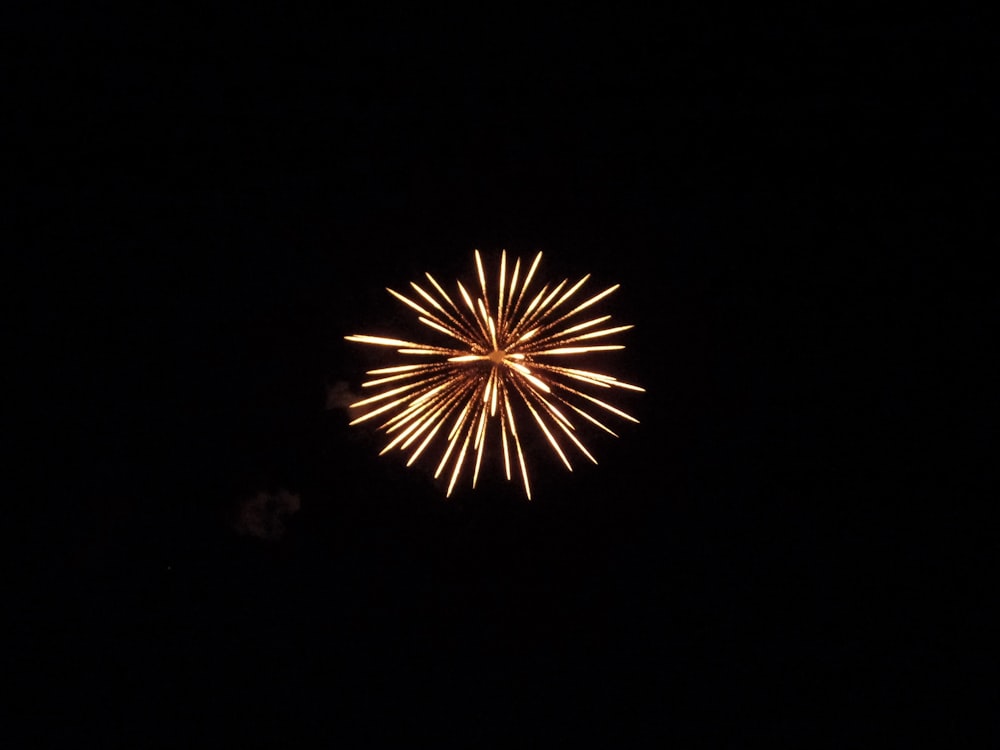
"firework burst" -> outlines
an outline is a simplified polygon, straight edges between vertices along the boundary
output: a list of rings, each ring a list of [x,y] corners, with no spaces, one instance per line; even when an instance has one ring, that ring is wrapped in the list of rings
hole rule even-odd
[[[577,417],[615,436],[597,415],[609,414],[635,423],[637,419],[587,391],[645,390],[605,374],[568,366],[576,356],[625,348],[619,344],[593,344],[630,329],[631,325],[602,327],[612,316],[604,315],[576,322],[577,316],[615,292],[617,284],[576,304],[572,301],[589,278],[589,274],[567,289],[568,279],[552,287],[546,283],[536,294],[529,290],[542,256],[540,251],[524,275],[519,257],[508,274],[506,250],[501,253],[497,287],[489,292],[479,250],[474,253],[481,295],[472,295],[460,281],[456,282],[462,308],[429,273],[427,289],[410,282],[416,296],[407,297],[389,288],[389,293],[417,313],[420,322],[442,336],[446,344],[437,345],[369,335],[345,336],[348,341],[393,348],[407,359],[400,364],[367,372],[376,378],[363,383],[364,388],[377,389],[379,393],[350,405],[362,411],[352,425],[382,416],[380,428],[392,437],[381,453],[396,449],[410,452],[407,465],[411,465],[439,438],[445,442],[434,476],[450,471],[449,496],[466,465],[473,463],[472,486],[476,483],[487,446],[490,423],[499,424],[499,438],[507,480],[511,479],[512,452],[516,459],[527,498],[532,494],[520,430],[525,423],[536,425],[566,468],[573,470],[565,449],[570,442],[590,461],[598,463],[578,437]]]

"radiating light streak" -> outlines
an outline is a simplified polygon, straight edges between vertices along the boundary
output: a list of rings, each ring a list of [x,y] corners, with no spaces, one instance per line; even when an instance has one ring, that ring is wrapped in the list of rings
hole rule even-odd
[[[548,358],[590,355],[625,349],[621,344],[589,345],[588,340],[616,336],[634,327],[627,325],[589,330],[611,319],[607,314],[562,327],[565,322],[609,296],[620,287],[616,284],[572,307],[572,299],[589,281],[589,273],[566,290],[567,280],[529,292],[543,254],[539,251],[522,280],[521,258],[516,259],[508,276],[507,251],[501,253],[496,286],[490,287],[478,249],[474,254],[479,293],[475,298],[460,281],[455,282],[464,310],[429,273],[425,274],[433,292],[410,282],[421,303],[389,288],[390,295],[417,313],[417,320],[451,343],[429,344],[388,337],[359,334],[344,337],[351,342],[394,348],[400,355],[438,358],[430,363],[396,365],[371,370],[366,374],[379,377],[361,384],[366,388],[391,386],[350,406],[363,411],[352,425],[382,414],[391,413],[379,428],[392,437],[382,451],[412,450],[406,463],[411,466],[437,439],[445,442],[434,476],[438,477],[450,466],[447,495],[452,493],[468,460],[473,462],[472,484],[475,488],[488,446],[497,445],[487,437],[492,425],[497,425],[506,479],[512,480],[511,445],[516,456],[525,495],[531,500],[531,484],[519,425],[525,423],[514,410],[527,412],[567,470],[573,467],[560,439],[568,439],[589,461],[598,462],[584,445],[573,419],[580,417],[611,435],[617,435],[591,412],[593,405],[633,423],[639,420],[615,406],[579,389],[584,387],[644,392],[643,388],[599,372],[554,364]]]

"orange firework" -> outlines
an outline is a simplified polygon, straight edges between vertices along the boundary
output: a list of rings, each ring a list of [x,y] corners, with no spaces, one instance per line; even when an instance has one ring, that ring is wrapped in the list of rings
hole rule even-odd
[[[377,378],[364,383],[363,388],[380,388],[380,392],[349,407],[366,410],[351,425],[384,415],[380,428],[392,437],[382,452],[413,449],[406,464],[411,466],[440,433],[446,443],[434,475],[436,479],[451,464],[447,495],[451,494],[464,466],[474,453],[473,488],[487,447],[487,425],[497,420],[507,480],[511,479],[511,445],[515,451],[526,496],[531,499],[528,471],[513,402],[522,403],[567,469],[573,470],[560,441],[566,439],[591,461],[597,462],[578,437],[573,419],[576,415],[615,436],[594,414],[595,408],[633,422],[637,419],[582,389],[604,390],[618,388],[641,392],[645,390],[605,374],[556,364],[584,354],[622,349],[624,345],[589,343],[628,330],[634,326],[599,327],[611,318],[609,314],[574,323],[570,319],[614,293],[617,284],[573,306],[570,301],[585,284],[589,274],[565,291],[566,279],[550,290],[548,284],[532,296],[528,291],[543,254],[539,252],[521,281],[521,262],[519,257],[508,277],[506,251],[502,251],[495,297],[490,298],[479,250],[474,251],[481,296],[472,297],[459,280],[456,285],[466,309],[459,307],[430,274],[426,274],[432,292],[410,282],[418,297],[412,299],[388,288],[388,292],[418,313],[420,322],[451,340],[447,345],[433,345],[371,335],[347,335],[349,341],[395,348],[400,355],[425,361],[396,365],[367,372]]]

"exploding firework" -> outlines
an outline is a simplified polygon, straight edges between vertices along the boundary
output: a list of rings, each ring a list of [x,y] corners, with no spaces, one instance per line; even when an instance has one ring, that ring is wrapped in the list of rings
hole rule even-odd
[[[612,316],[604,315],[574,323],[576,316],[615,292],[617,284],[573,306],[572,299],[588,280],[589,274],[564,291],[568,280],[534,293],[528,291],[543,254],[539,252],[522,279],[520,257],[508,276],[506,250],[501,253],[497,286],[490,298],[479,250],[474,251],[481,295],[473,297],[458,280],[457,287],[464,309],[427,273],[430,291],[412,282],[415,299],[388,289],[392,295],[417,313],[420,322],[444,337],[446,344],[429,344],[371,335],[346,335],[348,341],[394,348],[410,362],[368,371],[375,378],[362,385],[380,391],[349,406],[364,411],[351,425],[379,417],[387,418],[379,427],[392,437],[381,453],[397,448],[410,452],[407,465],[412,465],[440,435],[445,443],[434,476],[450,469],[449,497],[465,466],[473,461],[472,484],[474,488],[488,443],[489,424],[497,422],[506,478],[511,480],[511,453],[515,454],[526,496],[532,498],[521,428],[534,422],[566,468],[573,470],[564,448],[568,440],[590,461],[598,463],[578,437],[577,417],[615,436],[614,432],[597,417],[606,413],[635,423],[637,419],[585,390],[601,392],[616,388],[640,392],[645,390],[602,373],[566,366],[577,356],[625,348],[620,344],[591,344],[630,329],[633,325],[602,327]]]

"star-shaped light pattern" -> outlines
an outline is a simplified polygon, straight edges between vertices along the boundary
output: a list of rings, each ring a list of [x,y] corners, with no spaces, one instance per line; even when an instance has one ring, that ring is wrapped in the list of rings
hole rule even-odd
[[[348,341],[394,348],[407,362],[367,372],[374,377],[362,386],[380,392],[349,407],[364,410],[351,425],[379,417],[386,418],[380,426],[391,438],[381,453],[397,448],[409,452],[407,465],[411,465],[438,439],[444,443],[434,476],[449,471],[448,497],[466,465],[473,463],[472,486],[476,483],[485,452],[496,438],[487,439],[491,423],[499,423],[499,439],[507,480],[511,479],[512,452],[515,456],[527,498],[532,496],[521,431],[526,423],[536,425],[567,469],[573,470],[566,452],[569,442],[594,464],[598,462],[578,438],[579,419],[615,435],[598,417],[606,413],[635,423],[637,419],[588,391],[645,390],[605,374],[568,366],[576,356],[622,349],[624,345],[601,342],[634,326],[602,327],[612,316],[603,315],[576,322],[578,315],[613,294],[618,284],[575,304],[574,299],[590,277],[589,273],[566,290],[568,279],[534,293],[529,290],[543,254],[539,252],[523,277],[520,257],[509,274],[506,251],[501,254],[497,287],[489,291],[479,251],[474,252],[481,295],[473,297],[460,281],[456,282],[462,308],[430,274],[426,274],[429,288],[410,282],[416,296],[407,297],[389,288],[388,292],[417,313],[419,321],[442,336],[446,344],[429,344],[371,335],[346,335]]]

